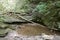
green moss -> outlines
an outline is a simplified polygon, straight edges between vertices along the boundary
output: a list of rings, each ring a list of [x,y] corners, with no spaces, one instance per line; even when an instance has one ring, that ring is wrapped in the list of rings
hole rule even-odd
[[[7,34],[9,30],[7,29],[0,29],[0,36],[6,36],[6,34]]]

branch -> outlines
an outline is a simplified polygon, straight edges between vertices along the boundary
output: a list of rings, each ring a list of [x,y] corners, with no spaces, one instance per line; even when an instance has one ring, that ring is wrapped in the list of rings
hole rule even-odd
[[[21,18],[34,24],[37,24],[41,26],[42,27],[46,27],[38,23],[36,23],[23,17],[23,16],[16,14],[15,15]]]

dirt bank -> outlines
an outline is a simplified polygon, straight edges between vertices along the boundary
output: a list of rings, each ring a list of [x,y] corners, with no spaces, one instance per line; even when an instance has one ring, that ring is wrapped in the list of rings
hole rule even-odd
[[[21,24],[23,25],[19,26],[21,28],[17,28],[17,30],[18,34],[27,35],[41,35],[43,33],[50,35],[55,34],[53,33],[49,30],[49,29],[45,27],[41,27],[40,25],[36,24]]]

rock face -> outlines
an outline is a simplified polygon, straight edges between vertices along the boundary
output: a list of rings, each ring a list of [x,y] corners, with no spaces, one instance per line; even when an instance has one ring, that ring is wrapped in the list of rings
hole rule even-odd
[[[0,37],[3,37],[7,35],[8,31],[7,29],[0,29]]]
[[[8,27],[8,25],[1,23],[0,24],[0,37],[2,37],[6,36],[9,30]]]
[[[46,34],[42,35],[37,36],[39,35],[35,36],[25,36],[17,34],[17,32],[15,31],[10,31],[10,33],[4,38],[7,38],[9,40],[40,40],[51,39],[51,40],[55,37],[52,35],[44,35]]]
[[[15,13],[14,12],[9,13],[8,12],[4,14],[4,13],[0,15],[0,20],[2,22],[12,23],[12,22],[29,22],[27,20],[32,20],[32,17],[31,16],[26,16],[24,15],[24,16],[21,16],[19,13],[18,15]],[[24,19],[27,19],[27,20],[24,20]],[[19,16],[20,16],[20,17]],[[24,19],[23,18],[24,18]]]

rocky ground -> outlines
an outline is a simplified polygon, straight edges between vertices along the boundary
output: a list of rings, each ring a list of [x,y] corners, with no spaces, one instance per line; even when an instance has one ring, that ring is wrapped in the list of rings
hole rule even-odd
[[[26,33],[28,33],[28,34],[34,34],[34,32],[32,31],[32,29],[34,29],[35,30],[36,27],[34,27],[34,28],[32,27],[32,29],[31,28],[29,30],[30,30],[29,32],[25,32],[25,33],[22,32],[23,34],[25,34],[25,35],[19,34],[16,30],[10,30],[7,36],[3,38],[2,37],[0,37],[0,40],[60,40],[60,36],[59,35],[56,35],[54,34],[54,35],[52,35],[50,34],[50,35],[47,35],[48,34],[42,33],[41,35],[31,35],[31,36],[26,35]],[[24,29],[25,31],[27,31],[27,29],[28,27],[24,27],[24,26],[27,26],[27,25],[24,25],[24,26],[21,25],[20,27],[22,26],[22,29],[23,27],[26,28],[26,30]],[[30,31],[32,31],[32,33],[29,33]],[[39,33],[41,33],[39,32]],[[29,25],[28,25],[29,26]],[[31,29],[31,30],[30,30]],[[42,31],[42,30],[41,30]],[[48,31],[47,31],[48,32]]]
[[[35,36],[28,36],[18,35],[16,31],[12,31],[12,29],[9,34],[5,37],[4,38],[0,38],[0,40],[49,40],[47,39],[52,40],[60,40],[60,36],[54,35],[44,35],[46,34],[41,35],[37,36],[39,35]]]

